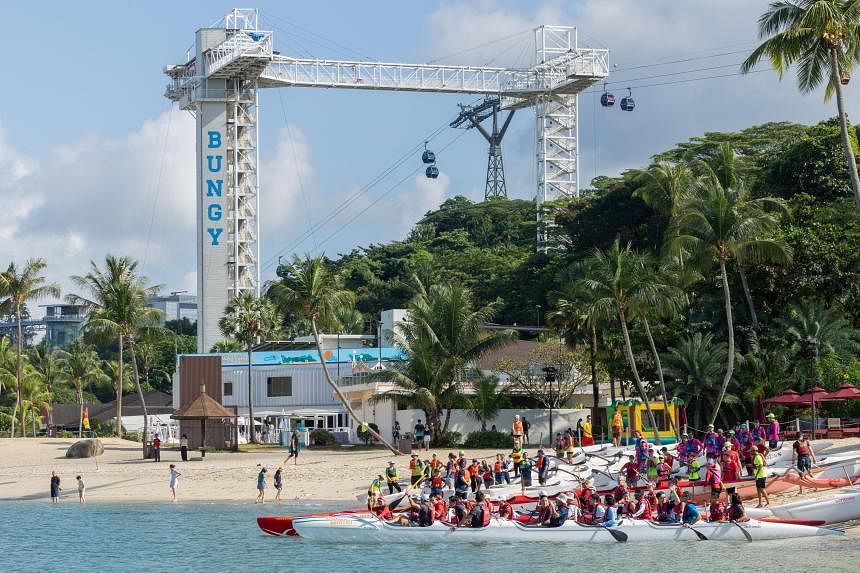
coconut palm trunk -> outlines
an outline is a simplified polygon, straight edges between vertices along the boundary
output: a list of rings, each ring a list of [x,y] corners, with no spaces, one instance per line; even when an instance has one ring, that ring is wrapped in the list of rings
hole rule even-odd
[[[742,286],[750,315],[750,317],[753,328],[757,328],[758,324],[757,316],[748,282],[744,265],[738,260],[738,270]]]
[[[728,355],[726,372],[720,392],[710,419],[710,423],[714,424],[716,420],[729,383],[733,375],[734,363],[734,341],[733,322],[731,304],[731,299],[726,270],[726,262],[724,257],[720,257],[719,261],[724,295],[726,317],[728,333]]]
[[[311,315],[311,324],[316,346],[318,351],[325,378],[335,394],[344,406],[354,422],[361,419],[351,407],[348,401],[332,378],[327,368],[316,323],[316,316]],[[367,430],[375,439],[381,443],[395,455],[401,455],[401,452],[390,444],[377,432],[369,425],[367,425]]]
[[[116,397],[116,422],[115,427],[117,436],[121,439],[123,435],[122,426],[122,398],[124,378],[123,349],[123,340],[121,334],[118,339],[119,343],[118,364],[117,399]]]
[[[133,368],[133,374],[137,392],[140,400],[143,413],[142,451],[145,459],[146,453],[146,447],[148,439],[148,414],[146,405],[140,382],[139,373],[134,345],[133,336],[129,335],[127,338],[127,343],[129,348],[130,356]]]
[[[664,413],[669,419],[672,430],[677,439],[681,439],[673,417],[669,413],[669,407],[667,399],[663,370],[659,354],[657,351],[647,318],[643,317],[644,326],[651,350],[654,357],[661,389],[662,400],[664,407]]]
[[[82,386],[82,381],[76,378],[75,383],[77,397],[79,401],[79,424],[78,439],[82,438],[83,407]]]
[[[593,402],[592,409],[592,415],[595,422],[598,420],[598,412],[599,392],[596,361],[597,347],[596,327],[592,324],[589,348],[589,357],[592,386],[592,398]],[[550,428],[550,439],[552,439],[552,431]],[[550,418],[550,423],[553,421]]]
[[[850,180],[855,197],[855,201],[858,211],[860,211],[860,178],[858,174],[854,151],[851,145],[848,130],[848,118],[845,110],[840,71],[837,56],[837,47],[831,47],[829,51],[831,66],[832,84],[835,90],[839,119],[840,130],[847,161]]]
[[[654,433],[655,443],[659,445],[661,442],[657,425],[641,380],[638,371],[636,364],[625,316],[623,309],[620,309],[618,315],[622,329],[627,357],[634,377],[638,392],[645,405],[649,420]]]
[[[23,331],[21,323],[21,312],[20,305],[16,304],[15,309],[17,328],[17,335],[16,346],[17,350],[16,361],[16,389],[15,404],[12,411],[11,424],[11,437],[15,437],[15,417],[21,402],[23,366],[22,358],[23,354]],[[22,436],[25,437],[25,428],[23,418],[23,410],[21,416],[21,426]]]

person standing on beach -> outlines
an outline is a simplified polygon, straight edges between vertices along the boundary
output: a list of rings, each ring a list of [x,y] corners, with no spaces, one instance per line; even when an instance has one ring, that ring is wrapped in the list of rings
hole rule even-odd
[[[284,465],[286,465],[289,459],[294,458],[294,465],[297,465],[297,461],[299,453],[299,436],[298,431],[294,429],[291,435],[289,449],[290,454],[284,461]]]
[[[85,484],[80,475],[76,476],[79,498],[79,503],[85,503],[85,492],[86,488]]]
[[[281,494],[283,485],[282,478],[283,467],[278,467],[274,475],[274,479],[273,483],[276,490],[275,502],[280,504],[281,498]]]
[[[255,503],[260,502],[258,503],[264,504],[265,493],[265,489],[266,485],[265,481],[267,470],[265,467],[262,467],[257,477],[257,488],[258,492],[257,497]]]
[[[176,504],[176,490],[178,486],[178,478],[181,474],[177,471],[174,464],[170,464],[169,468],[170,472],[170,482],[169,482],[172,498],[172,502]]]
[[[160,448],[161,442],[158,436],[155,436],[152,442],[153,450],[153,456],[155,462],[160,462]]]
[[[187,434],[182,434],[180,441],[180,446],[181,460],[187,463],[188,459],[188,441]]]
[[[50,484],[50,489],[51,501],[55,504],[59,503],[59,496],[62,489],[60,486],[60,478],[57,474],[56,471],[52,471],[51,475]]]

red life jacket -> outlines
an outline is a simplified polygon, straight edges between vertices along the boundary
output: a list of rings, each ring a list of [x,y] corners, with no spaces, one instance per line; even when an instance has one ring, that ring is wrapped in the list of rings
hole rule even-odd
[[[489,525],[492,516],[491,513],[492,509],[490,503],[486,500],[481,502],[483,511],[482,518],[482,527]]]
[[[802,455],[806,456],[810,455],[810,450],[809,445],[807,441],[796,441],[795,445],[798,455]]]
[[[511,504],[506,501],[502,501],[499,505],[498,513],[500,518],[507,519],[513,519],[513,508]]]
[[[431,479],[431,487],[434,488],[438,489],[442,487],[442,479],[440,474],[435,474]]]

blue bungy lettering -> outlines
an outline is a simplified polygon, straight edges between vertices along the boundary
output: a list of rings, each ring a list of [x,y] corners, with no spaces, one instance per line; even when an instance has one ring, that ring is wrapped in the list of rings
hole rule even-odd
[[[207,231],[211,238],[211,246],[215,246],[219,245],[219,237],[223,232],[223,228],[208,228]]]

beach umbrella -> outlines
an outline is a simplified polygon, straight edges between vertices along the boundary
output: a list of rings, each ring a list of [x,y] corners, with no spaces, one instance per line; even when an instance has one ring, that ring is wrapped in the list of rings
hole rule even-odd
[[[791,389],[787,389],[779,395],[765,399],[761,402],[770,404],[791,405],[796,404],[800,395],[795,391]]]
[[[817,401],[840,401],[854,399],[860,399],[860,390],[851,384],[846,383],[842,385],[836,390],[823,397],[817,399]]]
[[[797,397],[795,404],[808,406],[809,405],[813,405],[813,402],[817,403],[822,401],[823,397],[827,396],[828,392],[823,388],[817,385]]]

